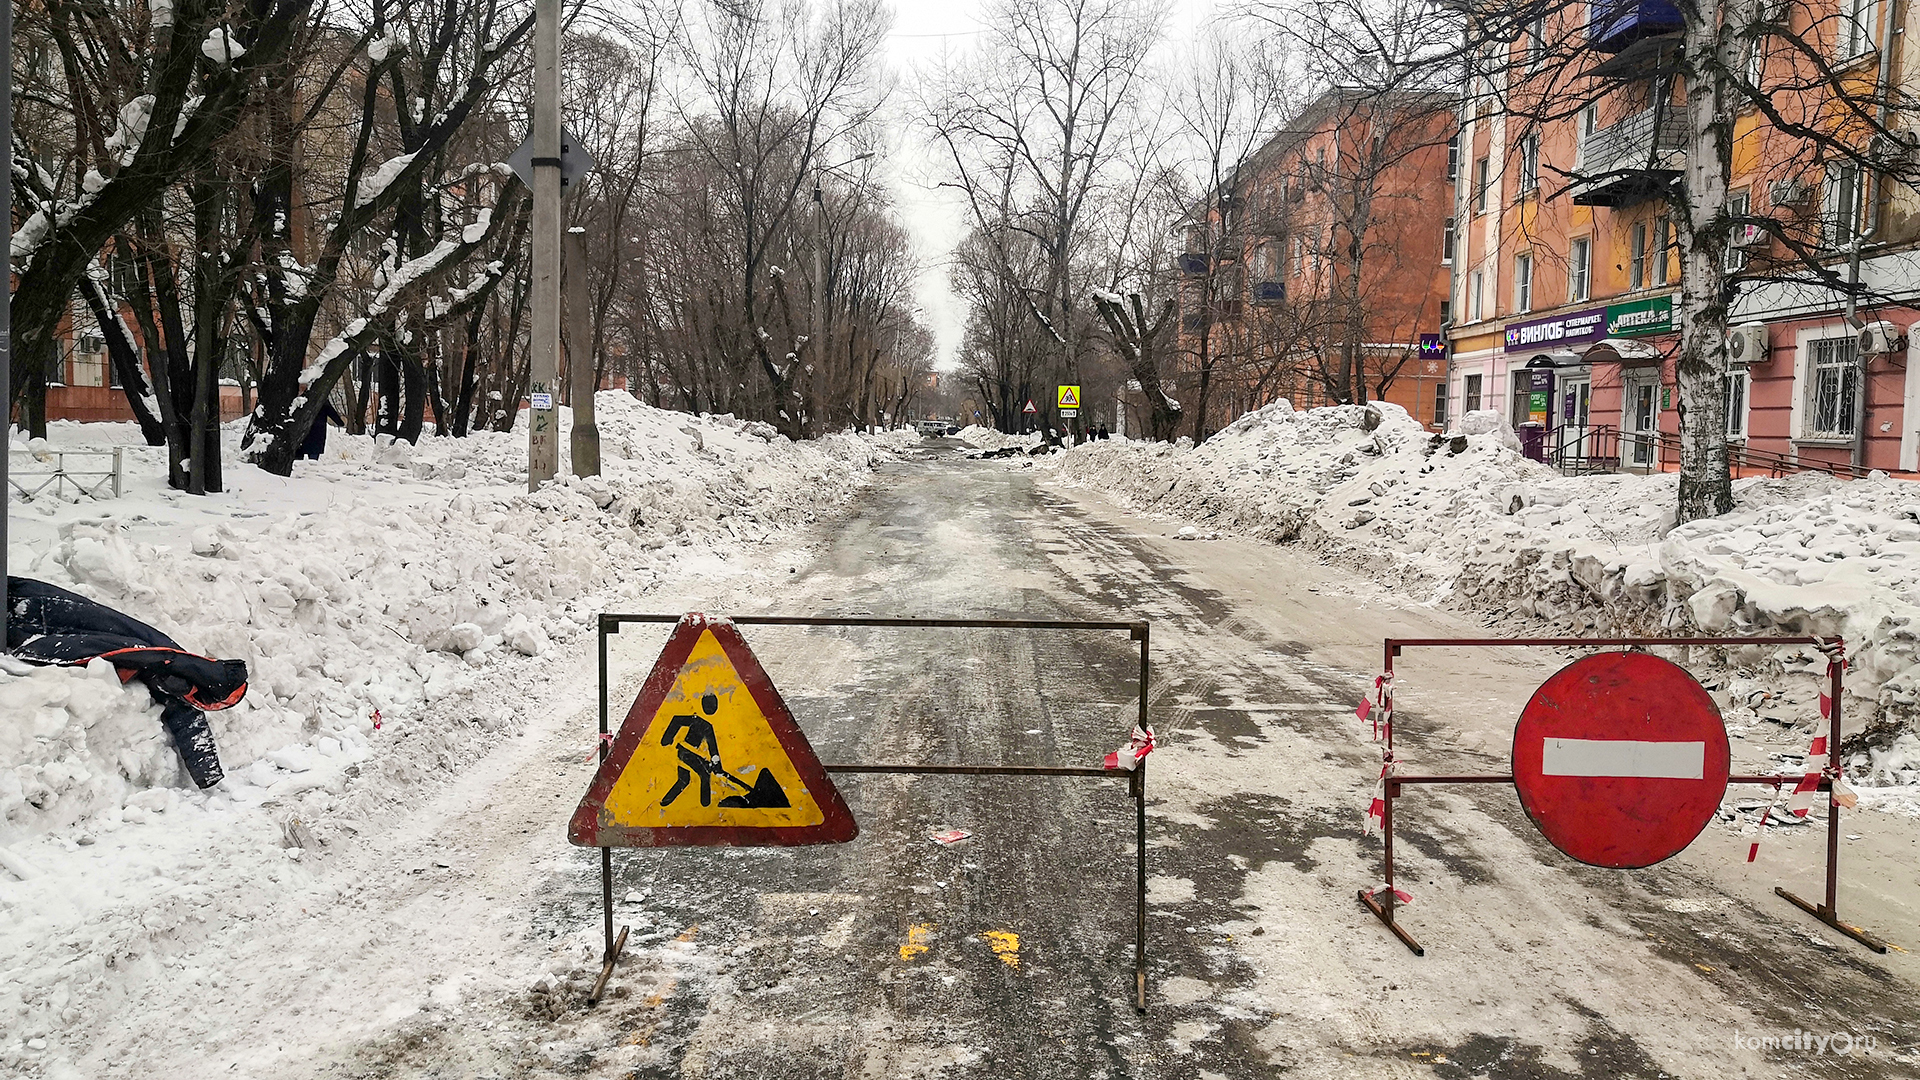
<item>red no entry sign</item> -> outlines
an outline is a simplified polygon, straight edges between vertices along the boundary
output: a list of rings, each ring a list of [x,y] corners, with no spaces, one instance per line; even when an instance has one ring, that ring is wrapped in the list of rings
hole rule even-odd
[[[1728,782],[1730,754],[1723,718],[1707,692],[1682,668],[1649,654],[1625,652],[1591,655],[1562,668],[1537,690],[1523,712],[1515,731],[1512,768],[1522,807],[1547,839],[1564,853],[1586,864],[1613,868],[1637,868],[1655,864],[1681,851],[1700,833],[1720,805]]]

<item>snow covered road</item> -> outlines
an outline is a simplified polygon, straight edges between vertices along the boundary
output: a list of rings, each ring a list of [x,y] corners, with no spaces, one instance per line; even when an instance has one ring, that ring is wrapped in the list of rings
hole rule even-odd
[[[1267,1077],[1920,1076],[1913,954],[1869,955],[1773,898],[1773,884],[1816,890],[1820,845],[1813,829],[1774,830],[1750,867],[1734,824],[1715,824],[1681,857],[1648,871],[1604,872],[1573,865],[1538,837],[1506,788],[1419,791],[1400,804],[1405,918],[1429,949],[1413,958],[1353,900],[1377,875],[1378,842],[1359,827],[1378,758],[1352,708],[1374,673],[1381,637],[1460,634],[1482,629],[1286,547],[1236,540],[1186,541],[1083,490],[1047,487],[1024,459],[971,461],[938,450],[881,469],[847,517],[740,562],[667,578],[643,597],[647,610],[1151,619],[1154,714],[1163,745],[1150,759],[1150,1012],[1131,1010],[1131,805],[1116,781],[840,776],[862,834],[852,844],[795,851],[617,851],[616,909],[634,937],[606,1003],[581,1007],[599,953],[598,854],[565,845],[565,822],[592,772],[593,658],[578,644],[506,671],[535,702],[518,734],[363,832],[336,832],[298,859],[262,866],[257,904],[241,888],[182,911],[139,957],[73,957],[120,971],[71,1023],[63,1056],[15,1058],[31,1075],[86,1076],[182,1071],[240,1077]],[[1133,708],[1134,651],[1124,635],[748,628],[747,636],[824,760],[1092,764],[1125,739]],[[1521,703],[1564,657],[1410,654],[1399,683],[1402,757],[1432,771],[1498,771]],[[1920,865],[1910,819],[1867,812],[1848,816],[1841,911],[1902,945],[1920,941]],[[636,627],[618,638],[616,713],[645,672],[665,630]],[[1747,1040],[1802,1031],[1875,1039],[1873,1053],[1748,1048]],[[928,837],[949,827],[975,834],[950,847]]]

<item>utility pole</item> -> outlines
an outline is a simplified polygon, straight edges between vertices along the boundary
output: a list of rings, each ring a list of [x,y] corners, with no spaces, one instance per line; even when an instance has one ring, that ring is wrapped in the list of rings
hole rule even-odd
[[[575,476],[591,476],[600,474],[600,441],[594,414],[594,396],[597,390],[596,358],[593,351],[591,316],[591,294],[588,284],[584,228],[575,227],[566,234],[564,244],[566,262],[567,324],[569,343],[569,398],[573,413],[571,433],[572,466]]]
[[[561,151],[560,106],[560,0],[536,0],[534,109],[532,170],[533,176],[531,325],[529,395],[530,403],[528,484],[530,492],[555,476],[558,470],[557,409],[554,402],[560,341]]]

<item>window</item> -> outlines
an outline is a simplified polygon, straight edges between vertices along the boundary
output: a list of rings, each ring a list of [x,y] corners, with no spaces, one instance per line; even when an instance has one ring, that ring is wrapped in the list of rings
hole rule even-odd
[[[1292,239],[1292,274],[1296,277],[1300,276],[1303,262],[1303,243],[1301,238],[1297,236]]]
[[[1482,385],[1482,376],[1478,374],[1469,374],[1464,377],[1463,413],[1479,411],[1481,407]]]
[[[1744,75],[1746,83],[1757,91],[1761,88],[1761,81],[1764,69],[1766,35],[1757,35],[1748,41],[1745,54]]]
[[[1746,369],[1735,369],[1726,376],[1723,400],[1727,436],[1733,439],[1744,439],[1746,435],[1748,385],[1749,375]]]
[[[1532,310],[1532,296],[1533,260],[1530,253],[1516,255],[1514,261],[1514,297],[1515,311],[1524,313]]]
[[[1488,206],[1488,182],[1489,165],[1486,156],[1476,160],[1474,165],[1473,190],[1474,210],[1479,213],[1486,213]]]
[[[1747,216],[1750,206],[1750,196],[1748,192],[1729,193],[1725,210],[1731,222],[1729,229],[1728,243],[1723,255],[1723,269],[1731,273],[1744,269],[1747,262],[1746,246],[1754,242],[1756,228],[1737,220]]]
[[[1575,167],[1576,173],[1584,168],[1586,148],[1598,129],[1598,115],[1599,107],[1597,102],[1590,102],[1581,109],[1578,120],[1578,138],[1576,142],[1576,156]]]
[[[1451,300],[1441,300],[1439,306],[1439,317],[1443,327],[1452,324],[1452,305]]]
[[[1445,428],[1447,421],[1448,391],[1447,383],[1443,380],[1436,384],[1435,389],[1433,407],[1433,425],[1438,428]]]
[[[1647,225],[1643,222],[1636,222],[1630,228],[1630,264],[1629,269],[1630,289],[1642,289],[1647,284]]]
[[[1811,439],[1850,439],[1854,435],[1858,372],[1855,360],[1855,338],[1848,336],[1814,340],[1807,382],[1806,419],[1804,437]]]
[[[1454,257],[1456,237],[1455,232],[1455,220],[1452,216],[1445,219],[1443,235],[1443,263],[1451,263]]]
[[[1849,60],[1866,54],[1874,49],[1873,33],[1877,4],[1874,0],[1840,0],[1839,7],[1840,16],[1836,32],[1836,53],[1839,60]]]
[[[1481,271],[1477,270],[1470,273],[1469,288],[1469,301],[1470,321],[1477,322],[1483,318],[1482,291],[1483,275]]]
[[[1459,172],[1460,146],[1460,135],[1456,132],[1449,140],[1448,145],[1447,170],[1446,177],[1449,182],[1453,182],[1457,180]]]
[[[1826,167],[1825,211],[1827,243],[1831,247],[1842,247],[1854,241],[1858,235],[1858,226],[1860,195],[1859,168],[1852,163],[1834,162]]]
[[[1523,196],[1536,190],[1538,186],[1539,137],[1536,133],[1521,139],[1520,146],[1519,187]]]
[[[1569,256],[1569,302],[1588,300],[1590,292],[1591,242],[1589,237],[1572,240]]]
[[[1535,17],[1528,26],[1526,47],[1527,59],[1529,69],[1537,69],[1546,59],[1547,47],[1545,39],[1545,18],[1544,14]]]
[[[1671,244],[1671,222],[1664,215],[1654,221],[1652,252],[1653,256],[1653,281],[1655,285],[1666,285],[1669,280],[1669,255]]]

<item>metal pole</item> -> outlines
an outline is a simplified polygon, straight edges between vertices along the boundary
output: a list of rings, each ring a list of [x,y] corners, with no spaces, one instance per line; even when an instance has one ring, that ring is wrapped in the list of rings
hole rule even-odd
[[[610,753],[610,742],[606,737],[610,732],[608,699],[609,689],[608,623],[602,622],[599,628],[598,672],[599,678],[599,757],[602,763]],[[615,955],[613,921],[611,848],[601,847],[601,862],[605,942],[604,964],[611,965]]]
[[[6,408],[0,410],[0,433],[5,445],[0,447],[0,652],[6,651],[5,614],[9,610],[7,581],[8,565],[8,518],[10,513],[11,491],[8,475],[10,461],[12,408],[10,322],[11,286],[8,303],[0,306],[0,392],[6,395]],[[12,7],[10,2],[0,17],[0,131],[5,133],[7,147],[12,147],[11,104],[11,29]],[[0,236],[4,236],[9,249],[11,241],[11,167],[0,178]]]
[[[1825,899],[1825,912],[1828,918],[1837,920],[1837,861],[1840,838],[1840,807],[1834,788],[1840,777],[1841,699],[1843,687],[1843,660],[1835,659],[1830,662],[1830,689],[1831,701],[1826,772],[1829,780],[1829,823],[1826,868]]]
[[[1146,1007],[1146,887],[1147,869],[1146,802],[1145,779],[1146,760],[1143,756],[1135,762],[1134,793],[1136,800],[1136,1008],[1143,1012]],[[1140,658],[1138,679],[1138,724],[1142,731],[1149,730],[1148,716],[1150,673],[1150,624],[1141,621],[1130,633],[1140,643]]]
[[[588,284],[584,229],[575,227],[564,238],[569,347],[570,401],[573,414],[571,433],[572,466],[575,476],[591,476],[600,474],[600,439],[595,420],[594,397],[597,387],[596,359],[592,351],[591,296]]]
[[[533,148],[532,280],[531,301],[529,456],[528,487],[533,491],[558,472],[557,414],[553,399],[557,379],[560,321],[561,164],[560,103],[560,0],[536,0]]]

